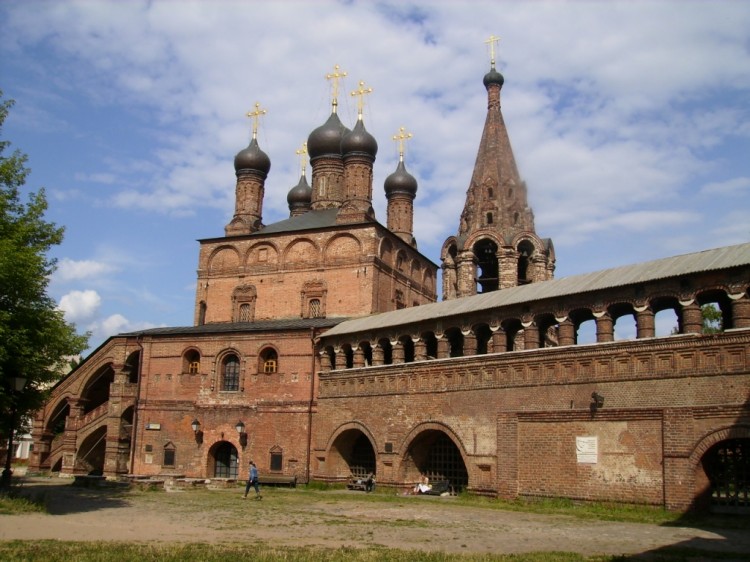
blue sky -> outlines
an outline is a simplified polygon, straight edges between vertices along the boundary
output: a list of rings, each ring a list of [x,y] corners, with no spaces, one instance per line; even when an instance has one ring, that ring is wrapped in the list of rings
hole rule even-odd
[[[252,124],[244,115],[259,101],[268,113],[260,120],[259,143],[272,160],[262,216],[266,225],[289,216],[285,196],[300,178],[296,150],[330,114],[330,84],[323,78],[338,63],[348,74],[341,87],[339,115],[349,127],[356,121],[356,102],[348,95],[362,79],[374,91],[366,100],[364,122],[381,147],[375,164],[374,199],[377,218],[385,223],[384,179],[395,169],[399,153],[391,138],[402,125],[415,136],[407,145],[406,166],[419,182],[415,214],[415,234],[421,251],[438,263],[441,242],[456,232],[486,113],[486,93],[481,81],[490,64],[486,38],[499,34],[498,69],[505,75],[502,108],[521,175],[526,181],[539,235],[554,239],[558,277],[750,241],[750,3],[737,1],[563,2],[395,2],[111,1],[53,2],[4,0],[0,5],[0,89],[16,102],[2,135],[29,156],[29,190],[46,187],[50,207],[47,218],[67,227],[65,241],[54,253],[60,263],[49,288],[70,321],[93,333],[92,348],[114,333],[150,327],[192,324],[198,239],[221,236],[234,208],[233,156],[248,144]]]

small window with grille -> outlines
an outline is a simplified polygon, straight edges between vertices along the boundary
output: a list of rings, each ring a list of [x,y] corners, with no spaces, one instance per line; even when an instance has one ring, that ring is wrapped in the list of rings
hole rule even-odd
[[[317,318],[321,317],[321,301],[318,299],[311,299],[309,302],[309,318]]]
[[[245,303],[240,305],[239,310],[239,322],[251,322],[251,307],[249,303]]]

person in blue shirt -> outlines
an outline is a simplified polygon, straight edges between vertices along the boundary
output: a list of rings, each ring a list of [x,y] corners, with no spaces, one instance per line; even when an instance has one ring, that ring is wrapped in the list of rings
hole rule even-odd
[[[244,494],[243,499],[247,498],[251,486],[254,487],[256,494],[256,499],[262,499],[262,495],[260,494],[260,490],[258,476],[258,471],[256,466],[253,460],[250,460],[249,467],[249,473]]]

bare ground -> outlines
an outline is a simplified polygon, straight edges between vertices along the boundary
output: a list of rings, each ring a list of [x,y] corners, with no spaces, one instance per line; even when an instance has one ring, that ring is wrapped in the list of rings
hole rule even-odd
[[[74,487],[64,480],[28,479],[21,490],[31,497],[44,498],[49,514],[0,515],[0,540],[25,539],[49,539],[83,541],[268,543],[272,545],[336,547],[382,546],[391,548],[458,553],[519,553],[539,551],[568,551],[585,555],[604,554],[629,555],[658,552],[671,547],[691,548],[716,553],[735,553],[737,559],[750,559],[750,533],[741,529],[702,529],[691,527],[582,520],[571,516],[547,515],[503,511],[489,507],[462,505],[453,498],[414,496],[384,499],[380,494],[342,491],[314,492],[265,487],[262,500],[243,500],[240,488],[208,490],[137,492],[108,488],[94,490]]]

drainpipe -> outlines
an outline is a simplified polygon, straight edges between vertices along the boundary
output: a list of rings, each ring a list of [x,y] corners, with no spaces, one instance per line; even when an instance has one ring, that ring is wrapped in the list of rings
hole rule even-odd
[[[134,405],[131,440],[130,461],[130,466],[129,473],[133,475],[137,436],[137,426],[139,406],[141,385],[141,381],[143,376],[143,363],[144,349],[141,343],[142,335],[138,335],[136,338],[136,344],[140,349],[139,357],[138,376]]]
[[[315,336],[316,328],[310,328],[311,348],[311,374],[310,397],[308,408],[308,428],[307,449],[306,454],[307,458],[306,463],[306,482],[309,483],[310,479],[311,452],[312,434],[312,414],[313,414],[312,410],[315,398],[314,394],[315,372]]]

